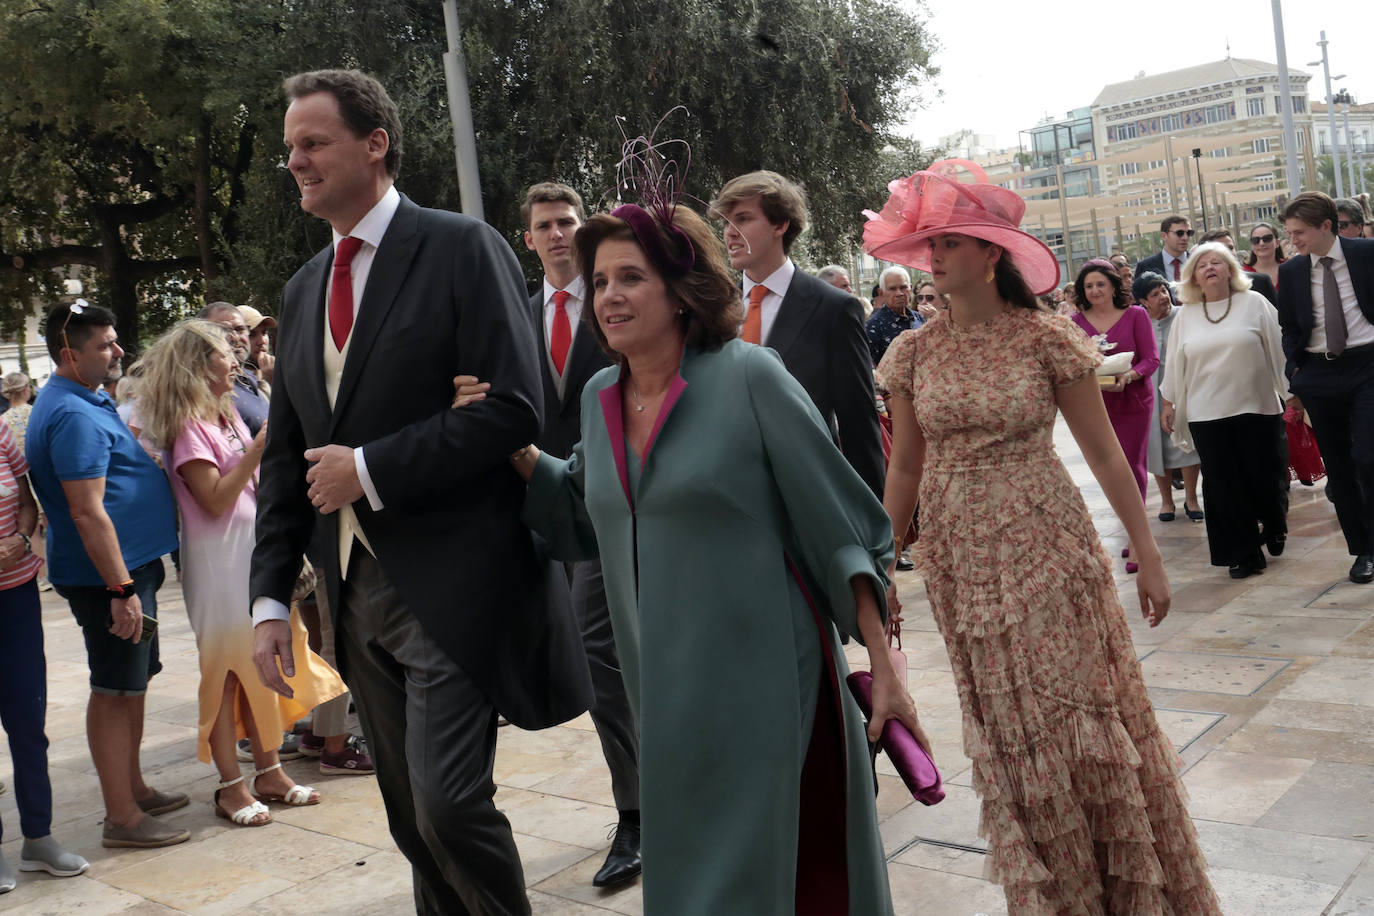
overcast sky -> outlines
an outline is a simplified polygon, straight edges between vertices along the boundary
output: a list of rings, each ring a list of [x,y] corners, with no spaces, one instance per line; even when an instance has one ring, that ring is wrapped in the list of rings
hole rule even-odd
[[[1271,4],[1265,0],[1204,0],[1189,4],[1130,4],[1077,0],[898,0],[920,14],[942,47],[933,60],[942,73],[924,89],[925,100],[909,117],[910,133],[927,145],[963,129],[996,136],[998,147],[1016,146],[1018,131],[1034,126],[1046,113],[1060,119],[1072,108],[1089,105],[1105,85],[1133,78],[1139,71],[1155,74],[1224,59],[1230,42],[1230,57],[1277,62]],[[1283,14],[1289,67],[1310,73],[1309,95],[1318,102],[1325,96],[1320,68],[1306,65],[1320,59],[1319,32],[1326,29],[1332,76],[1347,74],[1337,88],[1347,88],[1360,104],[1374,101],[1374,0],[1341,0],[1314,5],[1285,0]],[[1172,35],[1165,35],[1163,14],[1174,14],[1177,25]]]

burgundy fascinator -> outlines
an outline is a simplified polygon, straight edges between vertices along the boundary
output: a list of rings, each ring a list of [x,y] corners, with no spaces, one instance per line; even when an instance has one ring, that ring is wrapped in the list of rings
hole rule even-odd
[[[687,235],[673,223],[673,219],[690,163],[690,148],[684,140],[656,140],[657,134],[666,119],[683,106],[677,106],[660,119],[648,136],[626,137],[622,149],[622,158],[617,166],[617,202],[623,190],[639,198],[640,203],[621,203],[611,211],[611,215],[627,222],[649,258],[664,274],[679,275],[691,270],[695,262],[695,251]],[[664,155],[663,148],[679,144],[683,150],[682,164]]]
[[[990,184],[982,167],[966,159],[947,159],[933,163],[929,168],[889,183],[889,199],[879,213],[863,211],[868,218],[863,235],[863,248],[875,258],[930,272],[930,237],[945,234],[960,234],[988,241],[1006,250],[1034,293],[1044,294],[1058,285],[1060,270],[1057,258],[1043,242],[1019,228],[1026,204],[1015,191]],[[960,169],[971,174],[973,182],[959,181]]]

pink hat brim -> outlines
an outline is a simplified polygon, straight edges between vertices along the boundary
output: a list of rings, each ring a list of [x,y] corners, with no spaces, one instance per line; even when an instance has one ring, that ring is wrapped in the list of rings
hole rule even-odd
[[[1035,295],[1044,295],[1058,286],[1061,275],[1060,266],[1055,255],[1044,242],[1021,230],[980,223],[957,223],[929,228],[908,234],[870,249],[868,253],[876,259],[900,264],[930,273],[931,245],[927,242],[932,237],[947,234],[959,234],[981,239],[997,245],[1007,252]]]

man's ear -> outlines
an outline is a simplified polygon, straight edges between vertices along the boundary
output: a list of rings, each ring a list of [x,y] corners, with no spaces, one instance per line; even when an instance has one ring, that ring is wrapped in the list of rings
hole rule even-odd
[[[377,127],[369,134],[367,140],[369,156],[375,161],[385,158],[389,150],[389,136],[383,128]]]

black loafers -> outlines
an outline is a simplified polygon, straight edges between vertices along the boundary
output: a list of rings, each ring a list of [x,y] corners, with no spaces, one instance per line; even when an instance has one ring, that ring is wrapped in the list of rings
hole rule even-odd
[[[612,887],[631,880],[640,874],[642,870],[640,843],[641,829],[636,817],[634,820],[622,816],[616,830],[614,838],[604,865],[595,875],[592,882],[595,887]]]
[[[1360,584],[1368,583],[1374,580],[1374,555],[1368,554],[1362,554],[1357,556],[1349,572],[1350,581]]]
[[[1270,556],[1277,557],[1283,553],[1286,545],[1286,533],[1278,533],[1274,535],[1266,537],[1265,543]]]

